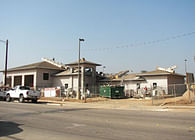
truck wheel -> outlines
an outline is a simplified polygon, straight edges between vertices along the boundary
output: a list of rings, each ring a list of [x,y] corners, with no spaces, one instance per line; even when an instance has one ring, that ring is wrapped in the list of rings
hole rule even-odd
[[[6,101],[8,102],[12,101],[11,100],[9,93],[7,96],[6,94]]]
[[[22,103],[24,102],[24,96],[21,94],[19,98],[19,102]]]
[[[37,103],[37,99],[32,99],[32,103]]]

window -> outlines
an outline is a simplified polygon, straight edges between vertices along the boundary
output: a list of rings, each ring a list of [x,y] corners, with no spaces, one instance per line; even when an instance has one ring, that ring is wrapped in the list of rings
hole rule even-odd
[[[43,80],[49,80],[49,73],[43,73]]]
[[[157,83],[153,83],[153,89],[156,89],[157,87]]]
[[[68,84],[65,84],[65,89],[68,89]]]
[[[87,90],[89,86],[89,85],[87,82],[86,87]]]
[[[20,90],[29,90],[31,89],[27,86],[22,86],[21,85]]]
[[[14,76],[14,86],[21,85],[22,85],[22,76]]]
[[[137,89],[140,89],[140,83],[137,83]]]

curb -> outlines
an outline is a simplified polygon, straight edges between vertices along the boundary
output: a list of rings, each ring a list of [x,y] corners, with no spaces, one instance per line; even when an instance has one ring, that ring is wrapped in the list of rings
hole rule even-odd
[[[128,110],[137,110],[154,111],[167,111],[177,109],[190,109],[195,110],[195,106],[137,106],[123,107],[110,104],[104,104],[104,106],[100,104],[93,104],[81,102],[65,102],[61,101],[45,100],[39,100],[39,102],[46,102],[46,105],[50,105],[63,106],[67,105],[68,106],[73,106],[77,104],[78,106],[79,104],[81,105],[76,107],[80,107],[94,108],[99,109],[111,109]]]
[[[195,106],[164,106],[165,108],[170,109],[195,109]]]

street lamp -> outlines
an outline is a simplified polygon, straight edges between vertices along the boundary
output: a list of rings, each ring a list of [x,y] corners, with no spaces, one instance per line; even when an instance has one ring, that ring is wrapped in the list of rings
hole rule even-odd
[[[8,40],[5,41],[1,40],[0,41],[0,42],[5,43],[6,43],[6,50],[5,63],[5,71],[4,75],[5,73],[4,82],[5,87],[7,84],[7,68],[8,54]]]
[[[184,60],[185,64],[185,73],[187,73],[187,63],[186,65],[187,59]]]
[[[103,74],[104,72],[104,71],[106,67],[107,66],[103,66]]]
[[[77,99],[80,100],[80,94],[81,96],[80,91],[80,42],[84,42],[84,39],[79,38],[79,50],[78,63],[78,84],[77,95]]]

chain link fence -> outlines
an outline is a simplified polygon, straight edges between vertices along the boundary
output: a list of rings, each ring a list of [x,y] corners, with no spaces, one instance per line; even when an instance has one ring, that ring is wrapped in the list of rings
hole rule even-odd
[[[132,89],[125,89],[124,91],[126,99],[127,98],[134,98],[147,99],[151,99],[151,104],[154,105],[162,105],[168,103],[175,104],[175,105],[180,103],[182,97],[186,98],[187,101],[189,99],[189,95],[186,84],[170,84],[172,85],[168,85],[168,87],[160,87],[158,86],[154,88],[150,88],[144,89],[146,88],[141,88],[136,90]],[[65,89],[64,87],[57,87],[59,88],[54,88],[52,92],[53,92],[52,97],[58,97],[62,98],[75,99],[77,96],[77,90],[75,89],[69,88]],[[99,86],[93,86],[95,87],[85,88],[81,89],[81,99],[92,98],[100,97],[99,96]],[[195,101],[195,84],[191,84],[190,87],[190,99],[191,101]],[[45,89],[47,88],[42,88],[38,89],[41,90],[42,96],[45,97]]]
[[[181,103],[182,99],[182,96],[186,93],[187,89],[187,88],[186,84],[170,84],[165,91],[165,95],[164,92],[160,89],[153,90],[153,92],[156,92],[157,94],[153,94],[152,97],[152,105],[163,105],[168,103],[171,104],[176,104],[174,105]],[[163,93],[164,94],[158,94],[159,93]]]

